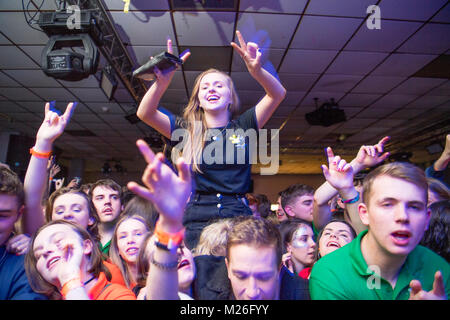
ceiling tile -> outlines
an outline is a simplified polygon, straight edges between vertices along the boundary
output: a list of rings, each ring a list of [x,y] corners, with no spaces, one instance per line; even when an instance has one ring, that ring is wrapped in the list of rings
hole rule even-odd
[[[391,91],[391,93],[396,94],[415,94],[420,95],[425,93],[433,88],[437,87],[448,79],[422,78],[409,78],[404,82]]]
[[[389,55],[385,53],[365,52],[360,52],[342,51],[338,56],[333,62],[331,66],[327,70],[327,74],[355,75],[366,75],[380,63],[384,59]]]
[[[29,90],[25,88],[0,88],[0,94],[12,100],[16,100],[20,99],[22,101],[42,101],[42,99]]]
[[[11,101],[0,101],[0,112],[3,113],[20,113],[27,112],[27,110],[23,108],[19,105],[18,104]]]
[[[232,40],[233,36],[233,32],[235,13],[231,12],[201,12],[175,11],[173,14],[178,40],[180,46],[228,46]],[[201,34],[205,34],[207,31],[207,36],[197,36]]]
[[[51,101],[56,100],[57,102],[68,101],[78,101],[74,95],[72,95],[70,91],[64,88],[30,88],[35,94],[40,96],[41,97],[46,101]]]
[[[3,73],[4,72],[0,72],[0,87],[19,87],[21,86],[20,83],[19,83],[9,76],[8,77],[7,72]]]
[[[254,106],[264,97],[265,93],[264,91],[251,91],[241,90],[237,87],[237,91],[240,101],[241,105],[250,105]]]
[[[12,43],[5,37],[1,34],[0,35],[0,45],[12,45]]]
[[[389,94],[385,96],[384,96],[378,100],[373,104],[372,103],[372,107],[387,108],[395,108],[393,109],[399,108],[404,106],[413,100],[417,98],[417,96],[415,95],[407,95],[393,94]]]
[[[313,73],[322,73],[336,55],[337,51],[309,50],[289,49],[281,65],[280,72],[289,73],[302,73],[306,74]]]
[[[320,74],[297,74],[281,73],[279,75],[281,82],[288,92],[291,91],[308,91],[312,86]]]
[[[181,47],[180,50],[183,51],[186,49],[190,49],[191,55],[183,65],[183,70],[188,71],[204,71],[210,68],[214,68],[223,71],[228,72],[230,68],[231,63],[230,63],[232,52],[231,46],[226,47]]]
[[[19,82],[25,87],[62,87],[55,79],[48,76],[41,70],[5,70],[5,73],[9,74],[12,77]]]
[[[428,23],[398,49],[398,52],[416,53],[435,54],[441,54],[446,52],[450,46],[450,37],[448,36],[450,33],[450,25],[446,24],[438,24]]]
[[[371,51],[380,52],[391,52],[396,48],[419,28],[423,24],[416,22],[382,20],[380,25],[381,29],[368,29],[365,25],[361,27],[351,41],[347,45],[344,49],[349,50]]]
[[[338,75],[324,74],[318,81],[314,86],[313,90],[317,91],[340,92],[347,92],[357,84],[362,78],[362,76],[350,75]]]
[[[413,20],[426,21],[442,7],[448,0],[435,0],[431,1],[415,0],[383,0],[379,6],[380,7],[381,15],[384,19],[390,19]]]
[[[43,119],[41,119],[38,115],[31,113],[8,113],[8,115],[14,119],[14,120],[22,122],[37,122],[41,121],[41,123]]]
[[[306,92],[304,91],[297,91],[287,90],[286,96],[284,100],[281,102],[280,106],[296,106],[302,99],[305,96]],[[286,84],[282,81],[283,84],[286,88]]]
[[[346,95],[340,100],[338,102],[341,107],[365,107],[369,105],[381,96],[380,94],[364,94],[354,93],[350,93]]]
[[[32,61],[29,57],[16,47],[14,46],[1,46],[0,55],[0,69],[36,69],[41,68],[36,63]],[[11,59],[12,56],[15,59]]]
[[[370,75],[362,80],[352,91],[354,93],[386,93],[396,86],[402,82],[406,80],[406,77],[400,77],[378,76],[374,76]]]
[[[48,36],[44,32],[32,29],[26,22],[23,12],[0,12],[0,30],[9,38],[16,44],[21,45],[25,44],[36,45],[45,45],[48,41]],[[37,26],[34,27],[39,29]]]
[[[359,113],[357,115],[358,118],[373,118],[371,119],[383,118],[392,113],[393,113],[393,109],[391,108],[386,108],[372,107],[372,106],[365,109]]]
[[[104,102],[88,102],[86,104],[90,110],[97,114],[101,114],[105,113],[112,114],[123,114],[123,111],[119,104],[112,102],[102,103]]]
[[[407,120],[412,119],[422,114],[428,110],[422,108],[420,109],[414,109],[412,108],[408,105],[407,107],[397,111],[389,115],[390,120],[391,119],[398,119]]]
[[[231,77],[233,81],[235,87],[245,91],[258,91],[263,90],[263,89],[259,83],[247,72],[232,72]]]
[[[449,96],[435,96],[427,94],[427,95],[421,97],[408,104],[408,108],[426,108],[435,107],[440,105],[450,100]]]
[[[449,3],[430,21],[433,22],[441,22],[448,23],[450,20],[450,3]]]
[[[309,16],[304,16],[291,44],[290,47],[300,49],[327,50],[340,50],[362,22],[364,19],[331,17]]]
[[[83,101],[84,103],[93,102],[109,102],[109,101],[104,92],[99,88],[69,88],[70,92],[72,92],[75,97],[74,96],[75,101]]]
[[[175,38],[169,12],[145,11],[147,12],[134,12],[126,14],[123,12],[110,12],[111,15],[116,25],[116,29],[123,42],[135,46],[140,45],[165,46],[167,41],[167,37],[170,37],[173,41]]]
[[[276,1],[268,0],[260,0],[256,1],[252,0],[242,0],[238,3],[240,4],[239,10],[242,11],[270,12],[273,13],[302,13],[307,2],[307,0],[298,0],[294,1],[288,0],[280,0]]]
[[[385,61],[372,72],[371,75],[386,76],[410,76],[416,73],[420,69],[426,65],[437,57],[437,55],[408,54],[394,53],[388,57]]]
[[[240,13],[237,24],[237,28],[241,33],[246,42],[255,42],[262,48],[286,48],[294,32],[300,16],[294,15],[266,14],[261,13]]]
[[[428,93],[429,95],[446,96],[450,96],[450,81],[447,81],[447,82],[438,87],[434,89],[430,92]]]
[[[351,0],[341,1],[338,3],[334,0],[323,0],[319,1],[310,1],[308,7],[306,11],[307,14],[314,14],[335,16],[356,17],[366,17],[367,15],[366,11],[369,6],[374,4],[374,0]]]

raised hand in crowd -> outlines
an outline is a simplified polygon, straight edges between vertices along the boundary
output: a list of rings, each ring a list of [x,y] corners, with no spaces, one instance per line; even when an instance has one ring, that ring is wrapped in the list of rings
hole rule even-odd
[[[446,292],[442,274],[440,271],[437,271],[434,276],[433,289],[427,292],[423,290],[420,281],[416,280],[412,280],[410,283],[411,292],[410,290],[410,300],[447,300]]]
[[[61,135],[69,122],[77,103],[69,103],[66,108],[65,112],[61,115],[56,112],[51,110],[51,105],[47,101],[44,111],[44,119],[37,133],[35,145],[30,151],[32,155],[26,173],[24,182],[26,213],[22,218],[23,228],[23,233],[32,234],[41,226],[45,223],[41,203],[42,198],[46,190],[48,177],[47,173],[48,161],[51,154],[54,141]]]
[[[355,158],[349,163],[352,168],[352,176],[356,175],[357,173],[366,168],[375,166],[381,163],[389,157],[389,152],[384,152],[385,146],[390,138],[386,136],[379,140],[377,144],[370,146],[365,145],[361,146]],[[332,186],[327,180],[320,187],[316,189],[314,196],[314,203],[313,216],[314,226],[319,230],[323,228],[323,226],[331,220],[331,209],[328,202],[339,193],[337,189]],[[348,212],[348,217],[350,221],[357,233],[366,228],[360,221],[357,211]],[[330,159],[329,148],[327,148],[326,151],[327,158]],[[347,167],[346,174],[348,175],[350,168]],[[342,178],[343,174],[342,173],[338,175]],[[354,198],[343,198],[349,200]],[[358,205],[353,205],[350,207],[355,207]],[[349,205],[346,205],[347,209]]]
[[[137,140],[137,146],[148,164],[142,177],[142,181],[145,187],[139,185],[135,182],[129,182],[127,186],[133,192],[139,196],[152,202],[159,213],[160,216],[155,228],[156,246],[150,256],[150,262],[151,266],[147,279],[147,285],[146,296],[148,300],[157,299],[178,299],[178,276],[177,272],[178,262],[177,249],[182,243],[184,232],[182,221],[185,207],[191,193],[191,180],[190,169],[183,159],[179,158],[176,164],[178,175],[169,167],[164,162],[164,157],[162,153],[154,154],[148,145],[142,140]]]

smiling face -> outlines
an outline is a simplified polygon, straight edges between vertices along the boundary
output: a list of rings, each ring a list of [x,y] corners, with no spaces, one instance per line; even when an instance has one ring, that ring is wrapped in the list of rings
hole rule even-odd
[[[79,224],[82,228],[87,229],[89,225],[93,225],[94,221],[90,216],[89,211],[89,206],[87,200],[82,196],[78,194],[74,193],[66,193],[61,195],[56,198],[53,204],[52,216],[51,220],[62,220],[71,221]]]
[[[47,227],[43,228],[35,238],[32,250],[36,261],[36,268],[40,275],[48,282],[56,286],[60,286],[58,277],[59,267],[64,266],[61,260],[64,256],[68,246],[72,246],[73,250],[82,250],[82,264],[86,262],[83,258],[86,255],[90,254],[92,247],[92,243],[88,240],[83,241],[78,233],[68,225],[60,224],[54,224]]]
[[[332,222],[327,224],[323,231],[322,235],[319,241],[319,252],[322,257],[338,249],[347,244],[353,240],[353,236],[351,231],[348,225],[344,223],[340,222]]]
[[[117,228],[116,234],[117,238],[117,245],[119,254],[125,262],[131,264],[136,263],[142,243],[148,230],[144,223],[136,219],[130,218],[123,221]]]
[[[278,197],[277,202],[278,206],[276,212],[278,221],[280,222],[284,221],[289,219],[288,218],[285,212],[282,207],[281,202],[281,197]]]
[[[198,96],[199,104],[202,109],[206,112],[214,112],[228,110],[228,106],[232,103],[232,94],[230,89],[228,77],[223,74],[216,72],[212,72],[204,75],[200,82]]]

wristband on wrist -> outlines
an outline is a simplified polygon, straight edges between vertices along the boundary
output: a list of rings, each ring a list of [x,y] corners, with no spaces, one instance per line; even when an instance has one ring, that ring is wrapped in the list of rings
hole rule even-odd
[[[52,151],[45,153],[38,152],[34,150],[34,146],[33,148],[30,148],[30,154],[38,158],[44,159],[48,159],[51,156],[52,152]]]
[[[357,194],[354,198],[346,200],[342,198],[342,202],[346,204],[351,204],[355,203],[360,200],[360,194],[358,191]]]
[[[164,249],[168,251],[176,250],[180,245],[184,238],[185,228],[183,228],[179,231],[176,233],[169,233],[162,230],[161,229],[159,221],[156,223],[155,230],[156,241],[158,247]]]
[[[77,288],[84,287],[83,283],[81,281],[80,277],[69,280],[70,281],[65,282],[60,292],[64,299],[66,299],[67,294],[72,290]]]
[[[175,262],[163,263],[159,262],[154,259],[154,251],[152,251],[150,257],[150,263],[154,265],[160,269],[169,271],[174,270],[176,270],[178,266],[178,260],[174,261]]]

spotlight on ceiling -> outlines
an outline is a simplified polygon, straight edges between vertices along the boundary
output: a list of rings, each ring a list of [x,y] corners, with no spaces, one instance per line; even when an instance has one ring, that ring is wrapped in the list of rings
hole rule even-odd
[[[50,12],[41,12],[39,18],[39,27],[49,36],[49,40],[47,44],[44,48],[41,57],[41,67],[45,74],[51,77],[68,81],[78,81],[88,77],[96,72],[99,61],[99,52],[97,46],[102,46],[103,39],[99,26],[101,22],[99,14],[94,10],[82,10],[76,6],[70,6],[67,10]]]
[[[329,102],[325,102],[319,107],[317,107],[317,98],[315,98],[316,106],[316,110],[305,114],[305,118],[308,123],[312,126],[322,126],[327,127],[340,122],[345,122],[347,119],[344,110],[340,109],[338,105],[332,97]]]

